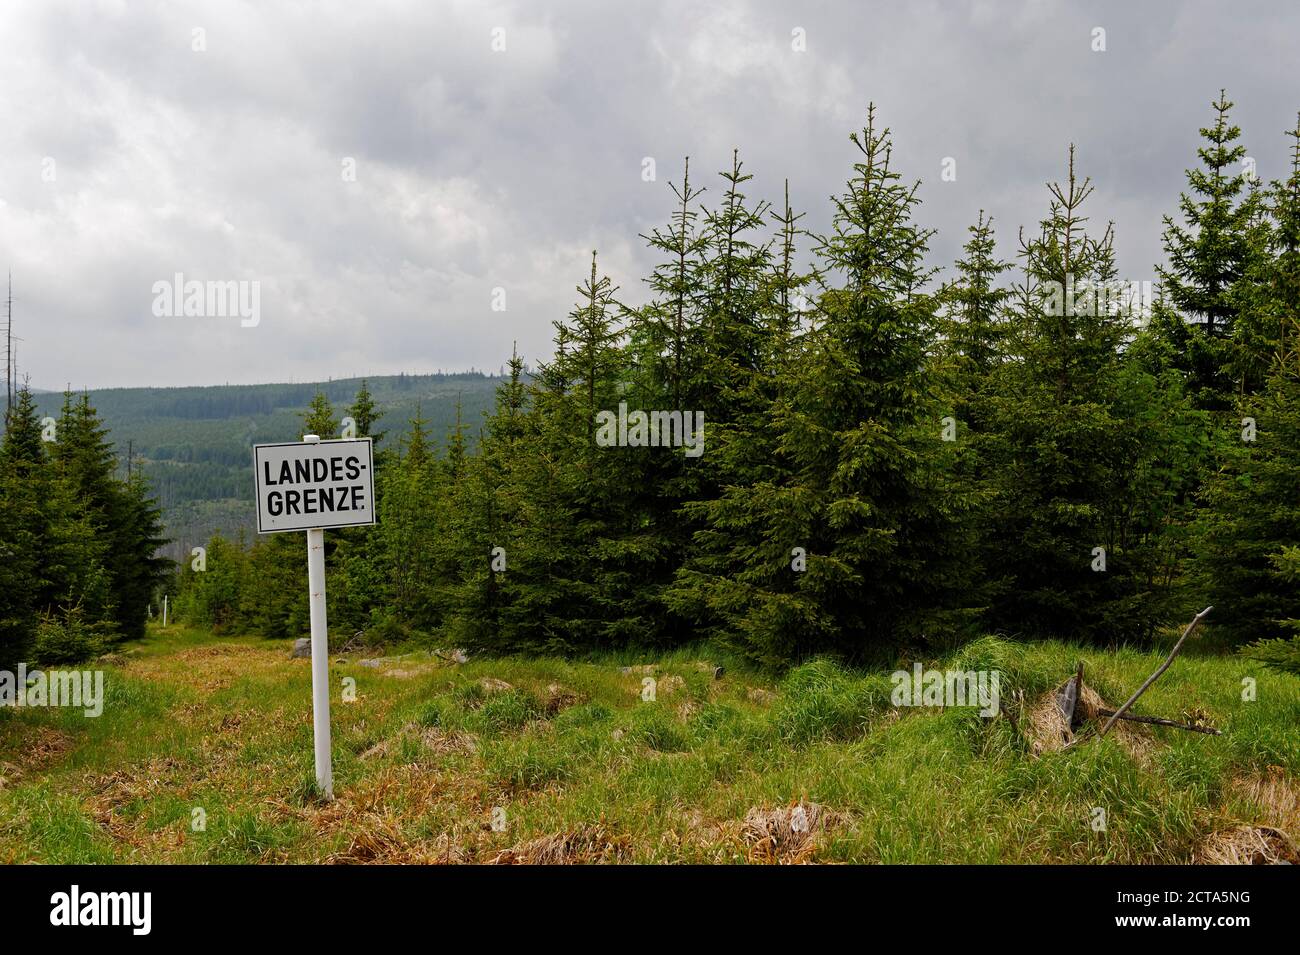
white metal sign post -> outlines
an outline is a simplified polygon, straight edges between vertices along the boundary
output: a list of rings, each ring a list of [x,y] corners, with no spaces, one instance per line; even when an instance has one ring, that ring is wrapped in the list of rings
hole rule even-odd
[[[256,445],[254,451],[259,534],[305,530],[307,537],[315,771],[318,785],[325,797],[333,799],[324,545],[324,529],[374,524],[373,450],[370,438],[321,441],[318,435],[305,435],[301,443]]]
[[[311,654],[310,658],[312,679],[314,758],[317,783],[325,798],[333,799],[331,736],[329,698],[328,636],[326,610],[324,547],[324,530],[317,528],[307,529],[308,567]]]

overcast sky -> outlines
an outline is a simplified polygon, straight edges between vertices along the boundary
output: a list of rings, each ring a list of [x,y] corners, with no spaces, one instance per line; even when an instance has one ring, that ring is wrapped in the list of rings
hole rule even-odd
[[[995,216],[1002,253],[1013,254],[1017,226],[1037,221],[1046,208],[1045,180],[1063,176],[1067,143],[1077,143],[1078,168],[1097,183],[1089,211],[1098,222],[1114,218],[1122,276],[1147,281],[1160,257],[1160,215],[1172,211],[1217,90],[1226,86],[1248,150],[1265,180],[1283,174],[1300,96],[1300,6],[1294,3],[840,2],[450,2],[4,2],[0,22],[0,271],[12,271],[19,366],[39,388],[245,383],[501,366],[516,339],[528,361],[549,356],[552,320],[566,315],[594,248],[626,301],[640,301],[651,258],[637,235],[666,220],[683,155],[715,199],[720,170],[738,145],[757,195],[777,199],[784,176],[810,227],[822,229],[854,155],[847,133],[861,125],[870,100],[894,133],[898,169],[923,183],[919,220],[938,229],[933,264],[949,264],[980,207]],[[243,328],[238,317],[156,317],[154,285],[179,273],[188,280],[260,282],[260,323]],[[642,181],[644,158],[654,157],[657,182]],[[941,181],[944,157],[955,159],[956,181]],[[505,288],[505,312],[491,308],[496,287]],[[1094,27],[1105,29],[1105,52],[1094,52]]]

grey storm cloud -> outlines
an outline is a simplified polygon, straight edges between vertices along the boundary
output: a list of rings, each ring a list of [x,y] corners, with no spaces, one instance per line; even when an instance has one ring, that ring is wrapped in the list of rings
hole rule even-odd
[[[847,134],[862,124],[869,101],[893,130],[899,171],[922,182],[919,220],[935,229],[933,265],[950,264],[980,208],[995,216],[1002,254],[1013,255],[1019,225],[1031,226],[1046,212],[1046,181],[1063,177],[1068,143],[1076,143],[1078,169],[1097,185],[1088,210],[1099,227],[1114,219],[1122,277],[1148,281],[1160,256],[1161,215],[1172,212],[1218,89],[1225,87],[1261,178],[1283,176],[1300,94],[1294,71],[1300,9],[1288,4],[992,2],[820,3],[664,2],[158,3],[30,1],[0,5],[0,268],[13,273],[20,369],[39,387],[210,384],[501,366],[515,343],[531,362],[549,357],[553,321],[567,314],[593,248],[627,302],[641,301],[652,258],[637,235],[666,220],[684,155],[709,202],[733,148],[740,147],[754,197],[777,199],[785,178],[809,228],[823,230],[854,156]],[[179,272],[188,279],[260,282],[261,322],[247,329],[236,318],[155,316],[152,287]],[[506,289],[506,311],[491,310],[493,289]],[[645,158],[655,159],[657,182],[642,181]],[[1093,51],[1094,28],[1106,30],[1106,52]],[[940,179],[946,157],[955,160],[956,181]],[[792,49],[793,30],[807,38],[805,51]]]

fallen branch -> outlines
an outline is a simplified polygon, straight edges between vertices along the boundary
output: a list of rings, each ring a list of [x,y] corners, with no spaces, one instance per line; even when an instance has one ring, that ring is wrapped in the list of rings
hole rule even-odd
[[[1222,735],[1221,731],[1216,728],[1194,724],[1182,723],[1162,718],[1142,716],[1130,714],[1122,714],[1106,709],[1098,709],[1098,715],[1105,717],[1113,717],[1129,721],[1170,727],[1217,736]]]
[[[1214,607],[1211,606],[1197,614],[1185,630],[1165,660],[1161,665],[1118,710],[1113,713],[1098,735],[1098,739],[1104,737],[1114,724],[1118,720],[1124,715],[1144,692],[1167,670],[1181,649],[1185,641]]]

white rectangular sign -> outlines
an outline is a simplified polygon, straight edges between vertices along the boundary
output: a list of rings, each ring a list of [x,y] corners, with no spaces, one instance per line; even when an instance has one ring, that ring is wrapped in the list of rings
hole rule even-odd
[[[258,528],[261,534],[319,528],[332,528],[374,524],[373,455],[371,438],[321,441],[317,443],[295,442],[254,446]]]

